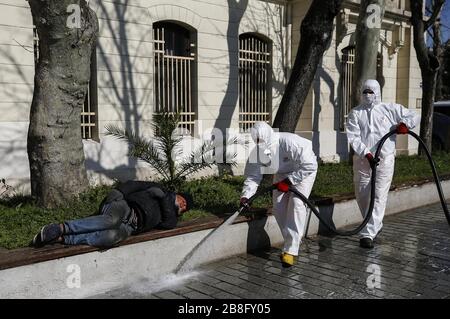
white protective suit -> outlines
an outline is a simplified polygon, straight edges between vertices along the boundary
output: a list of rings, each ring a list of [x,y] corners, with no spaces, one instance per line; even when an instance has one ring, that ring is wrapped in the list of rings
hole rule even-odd
[[[363,86],[362,92],[367,89],[372,90],[375,94],[373,101],[363,95],[362,104],[354,108],[349,114],[346,127],[347,138],[355,153],[353,160],[353,170],[355,190],[356,197],[361,213],[365,216],[369,207],[371,168],[369,163],[365,156],[369,152],[374,156],[379,142],[383,136],[395,128],[401,121],[410,129],[414,128],[416,124],[416,113],[398,104],[381,102],[380,84],[375,80],[366,80]],[[389,190],[393,175],[395,160],[395,141],[396,135],[392,135],[384,144],[380,156],[380,162],[377,168],[377,173],[374,208],[372,213],[372,217],[366,226],[360,233],[360,237],[374,239],[381,229]]]
[[[243,189],[242,197],[249,198],[255,194],[264,174],[274,174],[274,183],[279,182],[287,178],[295,188],[308,198],[314,183],[317,171],[317,161],[310,141],[292,133],[276,132],[265,122],[256,122],[251,131],[252,137],[257,146],[250,156],[245,169],[246,178]],[[299,247],[303,236],[306,217],[306,207],[302,200],[290,192],[284,193],[274,189],[273,194],[273,212],[281,231],[284,241],[283,252],[296,256],[298,255]],[[258,152],[260,153],[259,159],[254,155]]]

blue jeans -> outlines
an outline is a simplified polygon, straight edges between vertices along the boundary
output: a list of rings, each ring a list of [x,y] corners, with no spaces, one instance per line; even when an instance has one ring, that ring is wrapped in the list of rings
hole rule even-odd
[[[71,245],[85,244],[98,247],[110,247],[115,245],[129,237],[135,229],[128,220],[131,213],[131,209],[123,198],[123,194],[116,190],[112,190],[108,196],[108,198],[101,208],[101,214],[85,218],[64,222],[64,244]]]

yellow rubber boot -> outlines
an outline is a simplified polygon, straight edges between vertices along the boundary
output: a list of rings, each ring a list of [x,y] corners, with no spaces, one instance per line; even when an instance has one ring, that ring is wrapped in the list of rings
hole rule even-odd
[[[287,268],[293,266],[294,264],[294,256],[290,254],[283,252],[280,257],[281,261],[283,267]]]

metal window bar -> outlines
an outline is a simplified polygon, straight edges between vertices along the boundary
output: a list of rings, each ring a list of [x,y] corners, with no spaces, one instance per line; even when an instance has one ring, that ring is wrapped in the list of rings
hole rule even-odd
[[[422,98],[416,98],[416,107],[417,109],[421,109],[422,107]]]
[[[96,139],[97,137],[97,77],[97,65],[96,50],[94,47],[91,57],[91,64],[90,68],[91,74],[87,92],[83,107],[81,114],[81,131],[83,139]]]
[[[350,48],[343,51],[341,66],[341,77],[342,81],[341,96],[341,115],[340,128],[343,132],[345,129],[345,124],[352,107],[352,95],[353,71],[355,56],[355,48]]]
[[[247,132],[253,125],[257,121],[270,121],[270,104],[267,100],[268,96],[268,76],[270,71],[271,59],[271,55],[269,51],[269,45],[263,41],[253,36],[239,38],[239,83],[238,87],[239,91],[239,126],[241,132]]]
[[[178,112],[180,115],[180,122],[179,126],[182,130],[182,134],[191,135],[194,130],[195,111],[192,102],[192,77],[195,57],[192,53],[191,56],[176,56],[166,54],[164,35],[165,31],[163,26],[154,27],[154,58],[155,73],[154,71],[155,113],[166,112],[173,113]]]
[[[91,94],[90,92],[91,90],[89,86],[86,95],[86,97],[81,114],[81,126],[82,138],[85,139],[93,139],[94,137],[94,131],[96,127],[95,119],[96,115],[96,112],[92,110],[93,105],[93,101],[91,101]]]

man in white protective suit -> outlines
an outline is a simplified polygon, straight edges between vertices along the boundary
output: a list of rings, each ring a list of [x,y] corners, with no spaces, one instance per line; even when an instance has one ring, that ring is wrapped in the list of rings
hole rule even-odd
[[[249,198],[255,194],[264,174],[274,174],[274,182],[277,188],[273,192],[273,211],[285,242],[280,256],[283,267],[291,267],[294,263],[294,257],[298,256],[299,248],[304,232],[304,228],[307,214],[305,205],[300,198],[288,191],[291,186],[308,198],[314,183],[317,171],[317,161],[310,141],[292,133],[276,132],[265,122],[256,122],[251,131],[251,136],[256,145],[257,158],[251,154],[245,169],[246,179],[244,183],[241,199],[241,205],[245,206]]]
[[[416,113],[398,104],[381,102],[380,84],[375,80],[365,80],[362,89],[362,102],[349,113],[346,125],[347,138],[354,151],[353,164],[353,175],[356,199],[362,215],[366,216],[369,207],[371,186],[370,181],[372,168],[377,164],[375,199],[372,217],[360,233],[360,246],[364,248],[373,248],[373,242],[382,229],[385,210],[388,194],[394,171],[396,135],[392,135],[384,144],[380,154],[379,160],[373,158],[381,138],[395,128],[398,134],[407,134],[409,129],[415,128],[416,122]]]

